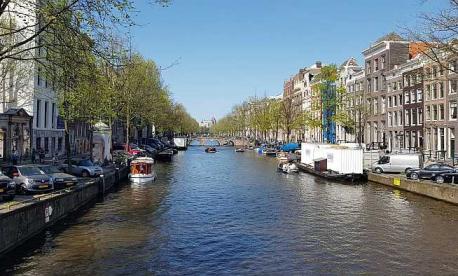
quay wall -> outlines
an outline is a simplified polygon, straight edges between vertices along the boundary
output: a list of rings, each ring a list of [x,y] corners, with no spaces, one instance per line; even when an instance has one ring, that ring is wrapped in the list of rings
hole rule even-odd
[[[128,174],[128,168],[122,168],[118,170],[109,172],[97,179],[86,180],[84,184],[78,186],[71,190],[40,197],[41,198],[28,203],[22,204],[3,213],[0,213],[0,257],[11,250],[15,248],[54,224],[73,212],[74,212],[96,199],[99,195],[104,194],[108,191],[121,180],[126,178]]]
[[[399,175],[400,176],[377,174],[369,172],[368,175],[368,179],[369,181],[393,187],[399,189],[434,198],[440,200],[455,204],[458,204],[458,185],[445,184],[438,184],[431,181],[421,181],[411,180]]]

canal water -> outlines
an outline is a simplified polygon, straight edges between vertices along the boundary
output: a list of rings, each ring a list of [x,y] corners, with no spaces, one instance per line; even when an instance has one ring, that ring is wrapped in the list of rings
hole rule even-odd
[[[453,205],[374,184],[350,185],[329,182],[306,174],[288,175],[275,172],[276,164],[274,159],[259,156],[252,152],[236,153],[231,148],[221,148],[217,154],[205,154],[202,147],[194,147],[185,152],[180,152],[171,164],[157,164],[158,179],[155,183],[142,185],[124,185],[117,191],[106,196],[104,200],[57,225],[0,261],[0,274],[51,275],[71,275],[168,274],[264,275],[331,274],[458,274],[458,207]]]

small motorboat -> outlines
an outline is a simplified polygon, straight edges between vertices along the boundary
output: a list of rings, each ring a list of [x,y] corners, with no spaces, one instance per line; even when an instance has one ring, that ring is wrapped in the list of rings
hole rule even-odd
[[[236,152],[242,153],[245,152],[245,149],[241,148],[236,148],[235,151]]]
[[[284,173],[297,173],[299,172],[298,168],[296,164],[292,162],[280,162],[278,165],[277,170]]]
[[[154,159],[147,157],[140,157],[135,159],[130,163],[130,171],[129,178],[131,182],[136,183],[142,183],[151,181],[155,181],[156,175],[153,169]]]
[[[205,149],[205,152],[210,153],[216,153],[217,151],[215,147],[209,147]]]
[[[157,153],[154,157],[155,160],[158,161],[168,162],[172,161],[173,154],[173,150],[169,149],[167,149]]]
[[[277,151],[274,149],[267,148],[263,150],[262,153],[267,156],[276,157],[277,155]]]

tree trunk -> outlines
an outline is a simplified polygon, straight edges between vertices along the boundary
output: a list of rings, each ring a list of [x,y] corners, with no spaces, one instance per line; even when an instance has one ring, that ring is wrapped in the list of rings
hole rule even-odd
[[[65,147],[67,163],[67,169],[68,173],[71,173],[71,152],[70,141],[69,130],[68,121],[66,120],[64,120],[64,127],[65,143]]]

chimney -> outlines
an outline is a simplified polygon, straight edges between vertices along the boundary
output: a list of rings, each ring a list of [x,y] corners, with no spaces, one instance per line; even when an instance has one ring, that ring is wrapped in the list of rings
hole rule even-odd
[[[321,68],[322,66],[322,65],[321,61],[316,61],[316,66],[317,68]]]

